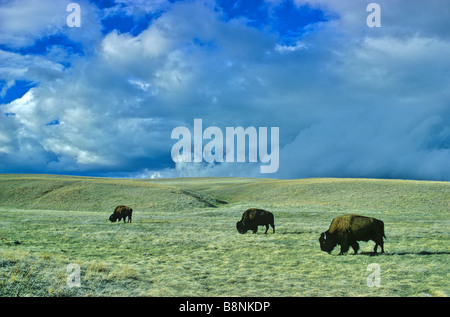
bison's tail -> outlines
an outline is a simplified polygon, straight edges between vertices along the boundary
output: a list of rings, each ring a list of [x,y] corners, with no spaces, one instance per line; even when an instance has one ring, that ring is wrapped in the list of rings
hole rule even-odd
[[[379,222],[379,227],[382,234],[382,236],[384,239],[388,239],[387,238],[385,234],[384,227],[384,222],[380,220],[378,220]]]
[[[385,234],[384,228],[384,224],[382,221],[382,230],[383,238],[386,239],[387,239],[386,235]]]

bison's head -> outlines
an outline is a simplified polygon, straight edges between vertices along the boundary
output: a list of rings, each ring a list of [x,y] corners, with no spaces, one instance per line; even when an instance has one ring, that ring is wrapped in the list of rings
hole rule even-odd
[[[246,229],[243,221],[239,221],[236,223],[236,227],[239,233],[243,234],[247,232],[247,229]]]
[[[321,250],[329,253],[333,250],[337,243],[331,237],[327,237],[327,233],[326,232],[322,232],[324,233],[321,233],[319,240]]]
[[[117,218],[116,219],[115,214],[112,214],[109,218],[110,221],[112,222],[116,222]]]

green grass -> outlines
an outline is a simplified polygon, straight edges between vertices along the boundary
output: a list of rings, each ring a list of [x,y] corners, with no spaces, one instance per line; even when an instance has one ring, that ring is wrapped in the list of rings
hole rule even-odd
[[[355,179],[321,179],[287,180],[233,178],[199,178],[144,180],[114,179],[37,175],[0,175],[0,296],[430,296],[448,296],[450,292],[449,281],[450,235],[450,183],[444,182]],[[333,218],[344,213],[355,213],[378,218],[385,222],[385,255],[370,256],[374,242],[361,242],[360,254],[339,256],[338,246],[330,255],[320,251],[318,241],[320,233],[326,230]],[[239,234],[234,227],[244,210],[251,207],[267,208],[275,214],[276,233],[264,235],[262,226],[257,234]],[[108,218],[115,206],[121,204],[130,205],[133,210],[133,223],[109,223]],[[68,287],[66,266],[76,262],[81,268],[81,287]],[[371,263],[380,264],[381,287],[367,287],[367,266]]]

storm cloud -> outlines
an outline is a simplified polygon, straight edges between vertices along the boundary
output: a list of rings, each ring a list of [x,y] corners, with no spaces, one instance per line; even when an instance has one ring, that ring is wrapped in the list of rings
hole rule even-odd
[[[6,1],[0,10],[0,80],[3,97],[11,94],[21,81],[34,83],[25,93],[0,105],[0,172],[64,173],[86,175],[134,177],[219,176],[299,178],[306,177],[363,177],[450,180],[450,64],[449,9],[445,1],[378,1],[381,10],[381,28],[369,28],[366,24],[368,1],[327,1],[313,0],[257,1],[255,7],[238,9],[242,2],[218,1],[116,1],[106,9],[89,2],[79,2],[83,12],[81,28],[69,28],[64,25],[67,13],[59,1],[48,1],[38,10],[35,1],[28,0],[20,23],[16,18],[22,2]],[[171,131],[178,126],[193,128],[194,118],[202,118],[203,126],[232,127],[280,127],[280,167],[275,174],[260,174],[260,163],[174,163],[171,157]],[[36,43],[47,43],[41,51]],[[116,28],[109,25],[117,20]]]

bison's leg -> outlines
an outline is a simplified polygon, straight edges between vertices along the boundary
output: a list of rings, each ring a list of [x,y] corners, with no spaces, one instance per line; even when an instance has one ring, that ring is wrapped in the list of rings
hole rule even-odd
[[[383,243],[384,245],[383,240],[382,238],[376,241],[375,242],[374,252],[375,254],[377,253],[378,245],[380,245],[381,249],[381,253],[384,253],[384,250]]]
[[[342,255],[348,252],[349,248],[349,246],[346,238],[345,240],[343,240],[340,244],[341,247],[339,255]]]
[[[273,233],[275,233],[275,226],[273,222],[269,225],[271,225],[273,229]]]
[[[345,243],[344,242],[341,246],[340,252],[339,255],[343,255],[348,252],[349,246]]]
[[[258,229],[258,226],[257,225],[250,230],[252,230],[254,234],[256,234]]]
[[[264,234],[267,234],[267,232],[269,228],[269,224],[264,225],[266,226],[266,230]]]
[[[349,248],[348,239],[347,233],[345,233],[341,235],[339,240],[341,241],[337,243],[339,243],[341,247],[341,251],[340,251],[339,255],[342,255],[348,252]]]
[[[358,254],[357,253],[359,249],[359,243],[358,245],[357,241],[354,241],[350,243],[350,245],[354,251],[354,254]]]

